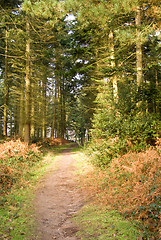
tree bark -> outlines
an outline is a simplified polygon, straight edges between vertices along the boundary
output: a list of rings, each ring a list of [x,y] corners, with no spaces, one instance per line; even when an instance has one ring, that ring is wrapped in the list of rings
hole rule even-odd
[[[155,78],[156,84],[156,88],[159,92],[159,84],[158,73],[158,69],[156,69],[155,72]],[[156,113],[160,113],[160,109],[159,106],[160,108],[159,104],[160,106],[159,101],[158,99],[155,103],[155,105]]]
[[[27,36],[28,38],[26,42],[26,84],[25,101],[25,130],[24,141],[28,143],[30,138],[30,39],[29,35],[30,31],[30,26],[27,18],[26,20],[26,31],[28,36]]]
[[[59,83],[58,90],[57,105],[57,137],[61,137],[60,130],[61,115],[60,102],[61,101],[60,98],[61,98],[60,93],[60,85]]]
[[[42,122],[42,138],[44,139],[46,136],[46,92],[47,88],[46,84],[47,80],[45,76],[44,75],[43,83],[42,96],[43,94],[42,99],[42,113],[43,117]]]
[[[141,23],[141,10],[139,6],[136,11],[136,16],[135,20],[136,26],[136,64],[137,80],[137,84],[138,88],[142,83],[143,81],[142,76],[143,78],[143,74],[142,57],[142,51],[141,34],[141,29],[140,31]]]
[[[34,118],[35,112],[35,108],[34,93],[35,95],[34,88],[34,84],[32,81],[31,86],[31,88],[32,90],[30,94],[31,99],[30,100],[31,104],[31,108],[30,123],[30,137],[33,137],[31,138],[35,137],[35,127]]]
[[[24,74],[22,74],[21,86],[19,87],[21,87],[20,91],[20,95],[19,110],[20,108],[19,117],[19,136],[22,137],[23,137],[24,133],[23,129],[24,131],[24,87],[25,83],[24,78]]]
[[[62,138],[65,138],[65,134],[66,124],[66,116],[65,101],[65,97],[64,93],[65,95],[64,86],[64,81],[63,79],[63,83],[61,97],[61,103],[62,101],[61,106],[61,115],[62,123],[61,130],[62,128],[61,132]]]
[[[51,135],[52,137],[56,137],[56,114],[57,110],[56,112],[57,104],[57,81],[55,77],[55,87],[54,102],[54,111],[53,118],[52,127],[52,131]]]
[[[110,30],[109,37],[109,46],[110,54],[111,66],[113,70],[116,66],[115,60],[114,49],[114,39],[113,32],[114,31]],[[117,81],[117,77],[114,73],[114,76],[112,78],[113,94],[113,96],[115,103],[118,99],[118,88]]]
[[[6,28],[5,41],[5,68],[4,83],[4,106],[3,121],[3,135],[6,136],[7,136],[7,120],[8,104],[8,73],[7,75],[8,69],[8,56],[7,58],[8,50],[8,32]]]

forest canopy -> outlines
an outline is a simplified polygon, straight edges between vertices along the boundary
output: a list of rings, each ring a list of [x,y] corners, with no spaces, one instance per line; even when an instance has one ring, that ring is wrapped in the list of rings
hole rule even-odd
[[[155,144],[156,138],[160,136],[161,96],[160,86],[161,72],[161,13],[160,4],[158,0],[144,1],[124,1],[116,0],[106,1],[102,0],[96,1],[92,0],[86,1],[81,0],[77,1],[35,0],[13,1],[1,1],[0,8],[0,93],[0,136],[20,136],[26,143],[37,138],[59,137],[76,141],[82,144],[92,138],[94,148],[92,151],[107,149],[105,161],[120,152],[124,153],[130,148],[140,150],[147,144]],[[117,146],[117,149],[109,143],[112,139]]]

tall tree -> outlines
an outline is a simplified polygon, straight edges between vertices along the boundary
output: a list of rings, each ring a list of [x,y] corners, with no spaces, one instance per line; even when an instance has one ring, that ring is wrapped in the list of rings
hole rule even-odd
[[[118,99],[118,90],[117,77],[115,73],[116,70],[114,69],[116,68],[115,57],[114,40],[113,32],[114,31],[110,30],[109,37],[109,48],[111,63],[111,68],[112,68],[114,73],[113,74],[114,76],[112,78],[113,91],[113,95],[114,101],[117,101]]]
[[[25,103],[25,131],[24,140],[25,142],[29,142],[30,136],[30,95],[31,81],[30,76],[31,78],[31,62],[30,57],[31,53],[30,45],[31,41],[30,36],[30,26],[29,21],[27,16],[26,18],[26,31],[27,35],[26,46],[26,86]]]
[[[3,135],[6,136],[7,136],[7,119],[8,103],[8,56],[7,58],[8,52],[8,31],[6,28],[5,41],[5,63],[4,67],[5,65],[4,81],[4,113],[3,128]]]
[[[145,114],[145,119],[148,119],[145,113],[160,113],[159,87],[160,81],[159,35],[155,34],[160,21],[155,11],[159,9],[157,1],[151,1],[151,6],[144,1],[139,3],[135,1],[110,1],[90,0],[86,2],[80,0],[76,2],[71,0],[66,1],[24,0],[22,8],[11,10],[7,4],[7,9],[1,8],[1,19],[4,11],[8,11],[8,20],[1,23],[1,57],[0,66],[4,77],[2,81],[9,88],[7,107],[8,111],[3,118],[5,127],[8,120],[8,124],[6,128],[10,134],[18,134],[28,142],[30,137],[45,137],[47,133],[55,137],[66,137],[73,131],[81,143],[91,127],[94,112],[96,111],[95,118],[99,118],[97,127],[102,131],[102,137],[112,137],[106,133],[123,138],[121,127],[121,120],[130,124],[129,116],[134,119],[140,113]],[[110,122],[117,121],[112,133],[109,129]],[[75,114],[70,102],[77,106],[78,113]],[[6,98],[5,93],[1,102],[5,106]],[[72,21],[69,17],[72,10],[74,16]],[[94,102],[97,94],[97,104]],[[100,123],[104,125],[101,129]],[[140,100],[139,109],[137,107]],[[6,28],[8,33],[6,36]]]
[[[141,7],[139,7],[141,6],[137,7],[136,12],[135,23],[136,21],[136,63],[137,67],[136,65],[137,71],[137,84],[138,86],[142,85],[143,79],[143,72],[142,55],[142,47],[141,30]]]

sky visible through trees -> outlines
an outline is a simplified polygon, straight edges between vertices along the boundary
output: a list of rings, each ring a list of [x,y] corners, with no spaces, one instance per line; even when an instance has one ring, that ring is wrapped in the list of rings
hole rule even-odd
[[[118,151],[127,151],[127,139],[136,149],[141,149],[147,144],[152,144],[160,133],[161,101],[160,81],[161,77],[161,36],[160,32],[161,22],[161,12],[159,0],[143,1],[127,1],[113,0],[109,1],[101,0],[77,1],[35,0],[13,1],[1,1],[0,8],[0,128],[0,136],[18,136],[28,142],[37,138],[58,137],[75,140],[82,144],[92,138],[95,152],[101,148],[105,148],[101,141],[107,142],[111,139],[115,139]],[[109,158],[116,154],[116,150],[109,149],[108,154]]]

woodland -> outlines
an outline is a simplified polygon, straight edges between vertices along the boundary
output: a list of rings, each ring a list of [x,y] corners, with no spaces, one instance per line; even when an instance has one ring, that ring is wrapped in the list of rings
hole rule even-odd
[[[127,138],[138,142],[141,146],[146,142],[151,143],[158,132],[160,116],[160,10],[159,1],[146,2],[142,1],[99,1],[26,1],[2,1],[0,10],[1,26],[0,49],[0,69],[1,76],[0,99],[1,108],[0,115],[0,127],[2,136],[19,136],[26,142],[33,138],[58,137],[75,140],[81,143],[90,139],[92,128],[94,137],[105,138],[109,137],[123,139]]]
[[[0,118],[1,160],[5,158],[3,154],[7,148],[3,141],[7,139],[17,139],[18,148],[13,146],[15,141],[11,141],[10,146],[20,150],[14,150],[14,156],[19,151],[26,148],[24,144],[41,142],[51,145],[53,139],[69,140],[87,146],[87,154],[98,171],[96,175],[92,173],[95,179],[100,179],[101,187],[96,185],[96,192],[103,188],[105,200],[127,217],[137,219],[143,223],[144,239],[148,239],[148,233],[153,240],[161,236],[161,208],[160,204],[161,196],[161,179],[160,175],[161,165],[160,153],[161,149],[161,30],[161,8],[159,0],[87,0],[7,0],[1,0],[0,5]],[[27,151],[38,154],[39,150],[31,145],[31,150],[24,150],[27,155]],[[7,168],[7,175],[12,169]],[[7,154],[11,156],[11,149]],[[28,159],[26,154],[24,159]],[[0,182],[4,182],[3,177]]]

